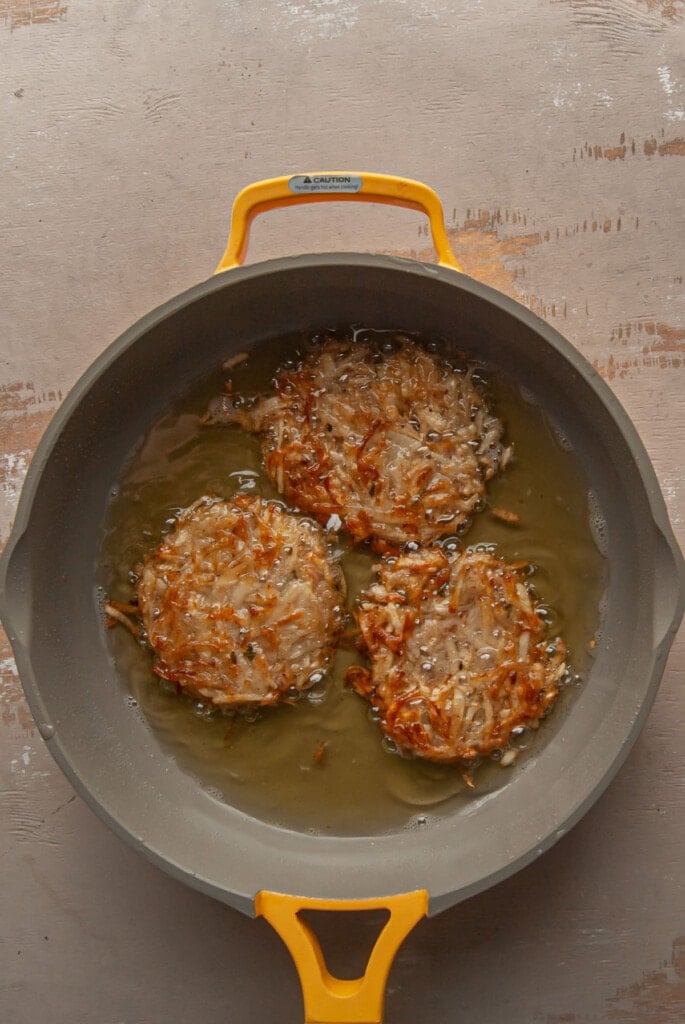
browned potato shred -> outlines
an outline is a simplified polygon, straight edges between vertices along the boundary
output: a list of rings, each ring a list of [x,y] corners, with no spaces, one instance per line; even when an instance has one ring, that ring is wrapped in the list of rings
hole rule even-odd
[[[403,750],[435,761],[468,763],[506,747],[514,729],[535,725],[553,704],[565,669],[565,648],[561,640],[550,641],[520,571],[486,551],[471,551],[458,555],[433,547],[384,561],[377,567],[378,581],[358,598],[357,618],[371,667],[353,666],[347,672],[348,682],[377,708],[382,730]]]

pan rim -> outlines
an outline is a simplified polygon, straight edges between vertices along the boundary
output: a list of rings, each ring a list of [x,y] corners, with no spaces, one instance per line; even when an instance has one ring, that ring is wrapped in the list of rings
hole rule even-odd
[[[486,285],[451,270],[399,257],[349,253],[333,253],[287,257],[254,264],[216,276],[191,287],[149,312],[108,345],[76,382],[48,426],[38,446],[25,480],[11,534],[0,562],[0,615],[8,630],[31,711],[39,724],[46,719],[39,683],[34,677],[28,653],[24,648],[20,630],[13,626],[12,611],[7,602],[6,585],[14,552],[27,528],[41,475],[53,449],[66,424],[94,382],[134,343],[153,327],[200,298],[229,285],[276,272],[330,266],[377,267],[414,274],[418,272],[466,290],[526,324],[572,366],[599,396],[628,446],[642,480],[654,527],[665,543],[670,559],[677,596],[667,628],[651,652],[650,670],[633,724],[608,768],[558,826],[505,865],[455,892],[434,892],[431,888],[431,913],[476,894],[521,869],[553,845],[593,805],[621,768],[639,733],[654,700],[668,649],[684,608],[685,572],[654,469],[634,425],[611,389],[580,352],[556,330],[519,303]],[[251,894],[229,891],[209,878],[201,877],[131,832],[123,820],[104,805],[75,768],[69,750],[65,749],[58,732],[48,743],[50,751],[69,781],[90,806],[116,833],[173,876],[248,913],[254,913]],[[337,847],[356,842],[356,837],[315,837],[317,847],[334,843]],[[286,830],[260,823],[263,828],[283,834]]]

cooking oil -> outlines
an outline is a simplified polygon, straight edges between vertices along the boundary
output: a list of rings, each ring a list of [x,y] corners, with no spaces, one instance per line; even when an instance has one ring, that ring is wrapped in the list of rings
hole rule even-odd
[[[570,651],[570,677],[548,719],[511,739],[519,757],[508,768],[489,761],[465,776],[462,769],[397,755],[384,740],[369,704],[343,685],[346,668],[361,658],[353,648],[341,646],[328,673],[305,696],[274,708],[225,715],[183,695],[152,672],[150,651],[122,628],[107,631],[111,655],[132,713],[143,714],[159,742],[210,794],[260,819],[292,829],[338,835],[369,835],[418,826],[507,784],[541,745],[552,743],[590,669],[608,569],[602,551],[601,513],[572,445],[531,396],[499,376],[495,368],[478,367],[490,408],[504,422],[504,444],[513,445],[513,456],[506,468],[488,483],[486,502],[467,528],[443,543],[460,546],[485,545],[510,562],[529,562],[531,583],[552,636],[561,635]],[[216,372],[196,384],[156,422],[137,448],[110,499],[104,523],[100,583],[109,597],[127,603],[134,594],[135,567],[156,547],[164,533],[174,526],[178,512],[205,494],[230,498],[237,491],[282,500],[262,469],[260,439],[237,426],[204,426],[201,421],[211,399],[221,392],[227,373],[218,366]],[[228,371],[235,395],[249,396],[267,391],[278,368],[298,360],[310,343],[306,335],[289,335],[258,347]],[[356,594],[373,581],[377,556],[365,545],[353,546],[342,531],[336,539],[346,580],[348,607],[353,607]]]

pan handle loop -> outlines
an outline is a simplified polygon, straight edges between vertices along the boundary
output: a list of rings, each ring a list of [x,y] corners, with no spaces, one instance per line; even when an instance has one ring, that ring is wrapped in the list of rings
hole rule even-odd
[[[251,223],[256,216],[267,211],[297,204],[323,202],[354,201],[393,205],[417,210],[427,215],[439,265],[463,271],[451,249],[445,228],[442,204],[437,194],[428,186],[420,182],[397,176],[372,173],[346,172],[313,172],[306,174],[278,177],[255,182],[239,192],[234,201],[227,248],[216,270],[216,274],[238,266],[244,262],[247,251]]]
[[[428,894],[425,889],[383,898],[342,900],[313,899],[262,891],[255,898],[256,914],[266,919],[278,933],[290,951],[299,975],[304,1000],[305,1024],[382,1024],[386,982],[394,956],[405,937],[428,909]],[[320,945],[313,931],[299,915],[300,910],[351,911],[385,909],[391,914],[375,942],[363,977],[345,981],[335,977],[328,972]]]

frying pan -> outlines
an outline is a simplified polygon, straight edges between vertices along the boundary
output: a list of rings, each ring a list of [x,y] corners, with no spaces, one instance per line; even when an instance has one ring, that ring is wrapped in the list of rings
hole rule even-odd
[[[439,197],[425,185],[388,176],[339,172],[274,179],[249,186],[235,200],[228,246],[215,275],[152,311],[108,347],[78,382],[50,423],[28,472],[10,539],[0,562],[0,610],[33,715],[57,763],[83,798],[126,841],[172,875],[250,915],[266,916],[288,945],[300,974],[308,1023],[381,1021],[385,983],[394,952],[413,924],[491,886],[541,855],[580,818],[604,790],[627,756],[649,712],[683,608],[685,574],[653,468],[629,419],[596,371],[555,330],[517,303],[460,272],[447,240]],[[436,336],[456,335],[465,353],[497,367],[545,409],[574,448],[600,509],[609,571],[605,606],[594,664],[573,705],[533,759],[511,771],[505,786],[419,828],[378,835],[325,836],[281,828],[214,799],[164,752],[147,726],[126,707],[127,680],[109,655],[96,584],[103,515],[110,493],[137,442],[176,397],[229,356],[277,336],[340,322],[359,322]],[[438,264],[360,253],[307,255],[242,266],[253,216],[278,206],[332,199],[381,202],[422,210],[429,218]],[[390,912],[362,978],[342,981],[328,974],[316,937],[299,915],[304,908],[344,911],[383,907]]]

